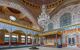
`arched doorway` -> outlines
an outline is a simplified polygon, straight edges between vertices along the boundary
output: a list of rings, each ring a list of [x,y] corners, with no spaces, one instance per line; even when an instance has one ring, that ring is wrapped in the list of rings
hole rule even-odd
[[[76,47],[76,41],[77,43],[76,36],[78,35],[74,34],[69,34],[67,35],[67,39],[68,45],[66,46],[71,47]]]

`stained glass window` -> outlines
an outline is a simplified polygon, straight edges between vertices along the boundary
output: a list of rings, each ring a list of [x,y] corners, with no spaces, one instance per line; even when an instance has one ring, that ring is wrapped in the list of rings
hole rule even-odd
[[[53,29],[53,23],[49,23],[48,26],[48,31],[54,30]]]
[[[64,13],[60,18],[60,27],[66,26],[71,24],[71,14],[69,13]]]

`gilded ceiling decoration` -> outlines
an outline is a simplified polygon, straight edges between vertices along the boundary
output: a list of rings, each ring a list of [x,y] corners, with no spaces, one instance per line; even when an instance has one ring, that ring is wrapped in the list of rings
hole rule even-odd
[[[55,9],[49,14],[52,16],[59,12],[60,10],[66,7],[71,5],[78,4],[80,3],[80,0],[64,0],[64,2],[58,6],[57,5],[56,9]]]
[[[10,11],[16,14],[20,14],[21,12],[15,9],[8,7],[7,7]]]
[[[41,7],[44,3],[45,4],[47,8],[47,12],[50,13],[55,9],[56,9],[56,7],[63,3],[64,0],[20,0],[25,6],[26,7],[27,7],[29,11],[33,14],[33,15],[37,20],[37,18],[41,12]],[[34,12],[35,12],[35,13],[34,14]]]
[[[0,29],[0,32],[9,33],[9,31],[5,29]]]
[[[13,33],[22,35],[26,35],[25,34],[24,32],[20,30],[17,30],[12,32]]]
[[[0,18],[10,21],[23,25],[24,26],[32,27],[33,25],[31,21],[26,17],[23,17],[23,15],[21,15],[21,12],[15,9],[9,7],[5,7],[1,6],[0,9]],[[13,21],[10,19],[10,16],[14,16],[16,19],[17,20]],[[21,17],[22,17],[22,18],[21,19]]]
[[[29,10],[25,8],[27,6],[25,6],[20,2],[18,1],[20,0],[16,1],[18,0],[0,0],[0,6],[2,6],[0,10],[1,10],[0,13],[0,14],[1,19],[9,20],[10,22],[9,16],[14,16],[18,19],[14,22],[17,23],[19,24],[17,24],[16,25],[20,24],[18,25],[21,25],[24,27],[27,27],[29,29],[36,30],[36,31],[40,30],[39,26],[38,26],[37,22],[29,11]],[[26,18],[26,20],[23,19]],[[14,8],[14,13],[13,11]],[[17,9],[17,14],[16,12]],[[20,14],[19,12],[20,10]],[[9,8],[8,9],[8,7],[9,7]],[[28,19],[27,20],[27,18],[28,18]]]
[[[69,5],[71,2],[69,1],[73,1],[76,2],[73,0],[1,0],[0,3],[1,7],[0,5],[0,13],[3,13],[1,17],[1,14],[0,17],[5,19],[9,20],[9,16],[11,16],[11,15],[16,17],[17,19],[16,23],[22,24],[23,25],[27,25],[31,27],[32,27],[33,23],[35,27],[36,26],[35,28],[38,27],[38,23],[37,22],[38,20],[37,19],[41,13],[41,7],[44,3],[46,6],[46,10],[47,8],[46,12],[50,15],[51,18],[51,15],[55,14],[59,8],[60,11],[60,8],[58,7],[63,6],[61,5],[67,2],[70,2]],[[5,15],[5,16],[3,15],[4,13]],[[76,0],[78,1],[80,0]],[[4,17],[6,16],[6,18]],[[65,2],[64,3],[64,1],[65,1]],[[4,2],[5,2],[5,3],[4,4]],[[4,7],[4,5],[5,5],[5,6]],[[66,4],[66,6],[67,6],[67,5]]]
[[[26,5],[26,6],[30,6],[34,8],[40,8],[43,4],[47,5],[47,8],[52,7],[59,4],[63,1],[65,0],[22,0],[20,1]]]

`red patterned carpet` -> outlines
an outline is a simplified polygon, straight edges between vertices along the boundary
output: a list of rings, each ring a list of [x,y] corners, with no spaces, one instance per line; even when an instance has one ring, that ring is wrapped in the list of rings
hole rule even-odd
[[[46,47],[39,47],[39,50],[80,50],[80,48],[58,48]],[[4,49],[7,50],[29,50],[29,48],[17,48],[15,49]]]

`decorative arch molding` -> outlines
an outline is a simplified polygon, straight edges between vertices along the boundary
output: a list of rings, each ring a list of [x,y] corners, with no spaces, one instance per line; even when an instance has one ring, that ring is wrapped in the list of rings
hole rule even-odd
[[[76,5],[71,5],[66,7],[62,9],[52,17],[52,19],[56,25],[57,28],[60,28],[60,17],[65,13],[70,13],[71,15],[71,25],[76,24],[80,24],[79,20],[80,22],[80,4],[74,4]],[[54,25],[54,27],[55,27],[55,26]]]
[[[10,7],[18,10],[23,14],[21,15],[27,16],[27,19],[28,17],[33,24],[34,25],[37,27],[38,27],[39,30],[39,26],[38,25],[32,14],[26,9],[21,5],[18,4],[14,2],[10,2],[5,0],[1,0],[0,2],[0,6]]]
[[[16,30],[11,33],[25,33],[21,30]]]
[[[63,2],[60,6],[56,7],[57,8],[53,10],[50,14],[52,16],[53,16],[59,12],[60,10],[64,8],[72,5],[79,4],[80,2],[80,0],[65,0],[64,3]]]

